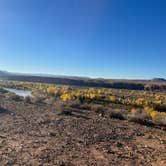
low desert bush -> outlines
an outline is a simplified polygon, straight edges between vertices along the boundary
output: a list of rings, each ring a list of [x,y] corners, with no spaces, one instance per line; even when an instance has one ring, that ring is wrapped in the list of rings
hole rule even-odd
[[[38,104],[43,103],[45,99],[44,97],[36,96],[34,97],[33,97],[31,101],[33,102],[31,103]]]
[[[76,100],[66,102],[66,105],[69,107],[75,108],[79,108],[81,104],[79,100],[78,99],[74,99]]]
[[[104,114],[105,110],[104,112],[104,107],[102,105],[98,104],[91,104],[90,106],[90,110],[97,113],[102,114]]]
[[[166,104],[158,104],[154,103],[153,106],[154,110],[156,110],[162,112],[166,112]]]
[[[134,122],[142,125],[151,126],[151,127],[154,126],[154,123],[150,120],[146,118],[138,117],[134,116],[136,117],[131,116],[128,120],[131,122]]]
[[[158,124],[166,125],[166,113],[165,112],[151,111],[150,114],[150,116],[155,123]]]
[[[118,98],[115,96],[109,96],[109,101],[112,103],[117,103],[118,105],[119,101],[119,98]]]
[[[50,105],[54,104],[56,100],[55,97],[49,97],[45,99],[44,102],[45,103]]]
[[[109,110],[110,119],[111,118],[120,119],[121,120],[125,120],[126,119],[125,115],[122,110],[114,109],[113,109]]]
[[[130,122],[134,122],[140,124],[148,126],[153,126],[153,123],[149,117],[145,112],[141,112],[140,110],[132,109],[130,114],[128,114],[127,118]]]
[[[164,112],[155,111],[154,108],[150,107],[146,107],[143,109],[139,109],[133,108],[128,116],[129,121],[130,121],[146,125],[151,126],[155,124],[157,124],[166,125],[166,113]]]

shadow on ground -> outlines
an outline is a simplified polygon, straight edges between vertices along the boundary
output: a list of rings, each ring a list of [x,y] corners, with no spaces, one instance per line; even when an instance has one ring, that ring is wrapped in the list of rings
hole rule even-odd
[[[0,108],[0,115],[5,114],[15,115],[15,113],[11,111],[4,108]]]

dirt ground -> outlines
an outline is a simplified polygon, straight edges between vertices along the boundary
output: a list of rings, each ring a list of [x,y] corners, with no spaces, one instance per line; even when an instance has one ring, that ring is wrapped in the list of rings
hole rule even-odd
[[[55,165],[60,166],[124,166],[135,166],[139,165],[156,166],[166,166],[166,131],[159,129],[140,125],[122,120],[112,119],[109,117],[109,113],[106,112],[104,116],[98,113],[82,109],[76,109],[72,111],[66,109],[56,111],[56,106],[54,109],[45,105],[38,105],[25,103],[21,101],[18,102],[11,100],[7,102],[5,98],[0,97],[1,104],[3,108],[0,109],[0,165],[9,165],[46,166],[51,166]],[[3,105],[6,102],[8,103]]]

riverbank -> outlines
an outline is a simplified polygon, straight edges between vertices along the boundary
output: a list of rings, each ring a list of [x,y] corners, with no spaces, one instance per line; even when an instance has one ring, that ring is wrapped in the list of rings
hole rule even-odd
[[[15,94],[21,97],[25,97],[23,98],[28,97],[32,97],[32,95],[31,91],[24,90],[20,90],[16,89],[8,88],[3,87],[3,89],[7,91]]]

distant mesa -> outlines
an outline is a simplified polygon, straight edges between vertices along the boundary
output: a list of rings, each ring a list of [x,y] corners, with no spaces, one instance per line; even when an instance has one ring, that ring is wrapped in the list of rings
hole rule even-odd
[[[151,80],[154,82],[166,82],[166,79],[162,78],[155,78]]]
[[[9,73],[6,71],[0,71],[0,76],[8,75]]]
[[[15,73],[4,71],[0,71],[0,80],[20,81],[33,82],[43,83],[52,84],[64,85],[73,86],[95,87],[110,88],[119,89],[138,90],[146,90],[144,89],[151,90],[162,90],[166,91],[166,79],[162,78],[156,78],[149,80],[134,80],[114,79],[108,79],[96,78],[96,79],[85,77],[67,76],[63,76],[44,74],[29,74],[19,73]]]

